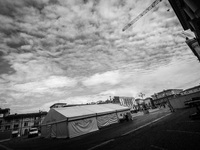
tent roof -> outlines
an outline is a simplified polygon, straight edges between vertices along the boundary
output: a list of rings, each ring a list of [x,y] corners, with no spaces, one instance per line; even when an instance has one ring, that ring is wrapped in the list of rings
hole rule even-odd
[[[130,108],[122,106],[121,106],[118,104],[101,104],[97,105],[85,105],[69,107],[53,108],[51,109],[53,109],[57,112],[61,114],[70,120],[82,118],[88,117],[95,116],[99,114],[103,114],[110,113],[117,111],[126,111],[130,110]]]
[[[75,107],[70,107],[54,108],[54,109],[61,114],[68,118],[70,118],[82,116],[88,116],[95,115],[95,112],[93,112],[89,110],[82,108],[82,106],[73,106]]]
[[[104,104],[99,104],[101,105],[88,105],[80,106],[83,108],[93,112],[97,114],[109,113],[112,112],[117,111],[110,108],[104,106]]]
[[[130,110],[130,108],[116,104],[105,104],[105,107],[112,109],[116,111],[126,111]]]

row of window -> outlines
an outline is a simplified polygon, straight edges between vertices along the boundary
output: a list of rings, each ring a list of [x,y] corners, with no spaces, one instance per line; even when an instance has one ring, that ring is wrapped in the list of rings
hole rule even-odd
[[[11,125],[5,125],[5,129],[7,130],[11,129]],[[19,128],[19,124],[14,124],[13,128],[15,129]],[[28,122],[24,122],[23,126],[26,127],[28,126]],[[3,126],[0,126],[0,130],[2,127]]]
[[[197,89],[196,89],[185,91],[182,92],[181,95],[184,95],[197,92],[200,91],[200,88],[199,88]]]

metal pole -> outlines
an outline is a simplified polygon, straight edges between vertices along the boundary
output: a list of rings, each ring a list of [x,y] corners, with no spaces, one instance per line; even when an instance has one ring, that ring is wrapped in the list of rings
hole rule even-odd
[[[164,90],[165,97],[167,98],[167,102],[171,112],[174,112],[174,109],[171,104],[166,94],[166,91]]]

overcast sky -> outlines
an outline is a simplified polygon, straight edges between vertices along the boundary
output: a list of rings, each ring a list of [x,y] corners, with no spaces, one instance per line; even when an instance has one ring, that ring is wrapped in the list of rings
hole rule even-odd
[[[185,37],[182,33],[183,29],[167,0],[163,1],[123,33],[122,28],[133,19],[153,2],[153,0],[44,0],[0,0],[0,108],[10,108],[12,113],[19,113],[36,112],[40,110],[49,110],[49,106],[57,102],[65,102],[69,104],[86,103],[109,99],[109,96],[132,96],[137,98],[139,93],[141,92],[148,96],[166,89],[178,88],[185,89],[200,84],[200,64],[189,48],[185,43]]]

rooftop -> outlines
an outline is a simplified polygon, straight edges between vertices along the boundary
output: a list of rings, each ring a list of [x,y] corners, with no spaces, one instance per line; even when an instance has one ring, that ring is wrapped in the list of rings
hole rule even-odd
[[[196,86],[195,86],[191,88],[186,89],[182,92],[192,90],[193,89],[200,88],[200,85]]]
[[[16,119],[25,118],[38,117],[45,115],[47,115],[47,112],[37,112],[39,113],[34,113],[20,114],[12,114],[5,117],[5,119]]]

